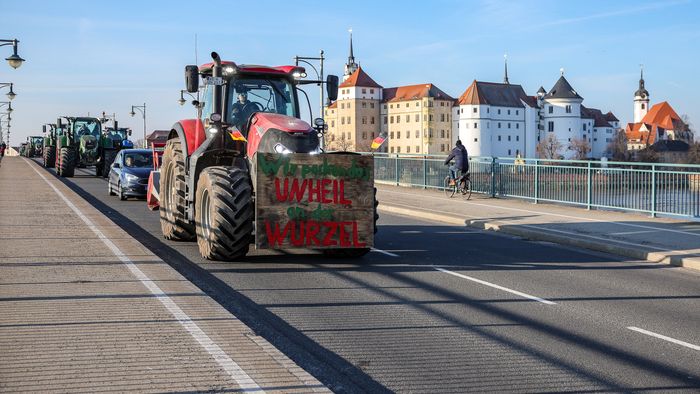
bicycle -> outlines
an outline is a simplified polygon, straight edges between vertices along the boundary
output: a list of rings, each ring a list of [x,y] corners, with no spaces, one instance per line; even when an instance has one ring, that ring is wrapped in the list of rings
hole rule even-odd
[[[452,198],[458,191],[465,199],[469,200],[472,192],[471,187],[470,174],[471,173],[467,172],[458,177],[453,184],[450,184],[451,179],[449,175],[446,176],[444,180],[444,188],[445,194],[448,198]]]

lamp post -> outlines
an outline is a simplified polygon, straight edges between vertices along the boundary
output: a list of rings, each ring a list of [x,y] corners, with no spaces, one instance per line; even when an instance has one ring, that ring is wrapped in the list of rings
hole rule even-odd
[[[11,107],[11,103],[10,101],[6,101],[4,102],[0,102],[0,107],[7,105],[8,107],[6,111],[9,113],[13,112],[13,108]]]
[[[9,85],[9,91],[6,95],[10,101],[14,99],[16,96],[16,95],[13,90],[13,83],[0,83],[0,88],[8,87]]]
[[[11,116],[10,113],[2,113],[4,114],[0,114],[0,143],[4,142],[4,134],[2,130],[2,122],[5,121],[8,123],[8,130],[9,128],[9,124],[11,120]],[[9,129],[8,131],[8,144],[9,142]],[[3,119],[4,117],[8,118],[4,120]]]
[[[197,118],[201,118],[201,111],[202,107],[200,102],[199,101],[198,97],[194,96],[191,92],[190,94],[187,90],[180,90],[180,97],[177,101],[180,106],[184,106],[187,102],[188,101],[184,98],[184,94],[186,94],[192,98],[193,99],[192,103],[197,109]]]
[[[319,86],[320,92],[320,110],[319,117],[324,119],[324,108],[325,108],[323,80],[324,76],[324,51],[320,49],[320,53],[319,57],[315,57],[297,56],[294,57],[295,62],[295,66],[298,66],[300,62],[310,66],[315,72],[317,77],[317,86]],[[320,71],[308,60],[314,60],[319,61]],[[321,135],[321,147],[325,147],[325,139],[323,135]]]
[[[19,56],[18,57],[17,51],[19,40],[15,39],[10,40],[6,39],[0,39],[0,46],[4,46],[11,45],[13,46],[13,55],[12,55],[5,59],[12,68],[16,69],[20,67],[25,60]]]
[[[138,111],[142,114],[143,122],[143,146],[145,149],[146,145],[146,104],[145,102],[142,106],[138,106],[132,105],[131,108],[130,117],[134,117],[136,113],[135,112],[134,110],[140,110]]]

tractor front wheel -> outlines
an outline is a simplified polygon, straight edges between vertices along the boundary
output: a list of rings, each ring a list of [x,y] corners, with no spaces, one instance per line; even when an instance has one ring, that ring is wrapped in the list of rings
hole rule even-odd
[[[46,147],[44,150],[43,154],[44,166],[46,168],[51,168],[55,167],[55,160],[56,160],[55,156],[56,152],[55,147]]]
[[[160,221],[162,232],[165,238],[169,240],[182,241],[190,241],[195,239],[194,225],[187,220],[185,209],[187,204],[186,197],[186,186],[184,156],[182,152],[180,138],[173,138],[168,141],[163,156],[162,172],[161,181]]]
[[[205,258],[213,260],[235,260],[243,257],[247,254],[252,238],[254,211],[252,196],[252,185],[248,173],[238,168],[218,166],[204,169],[200,175],[197,186],[195,208],[195,219],[198,245],[201,255]]]
[[[60,149],[60,163],[59,172],[60,176],[65,177],[73,177],[75,168],[76,154],[74,150],[70,148],[65,147]]]

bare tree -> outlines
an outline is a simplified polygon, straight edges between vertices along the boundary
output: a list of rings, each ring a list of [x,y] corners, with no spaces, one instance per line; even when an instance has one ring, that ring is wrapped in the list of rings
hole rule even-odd
[[[700,164],[700,142],[695,142],[691,144],[690,143],[690,148],[689,148],[687,156],[686,161],[688,164]]]
[[[629,156],[626,133],[623,129],[619,129],[615,135],[613,139],[608,145],[607,150],[611,155],[614,161],[629,161]]]
[[[341,151],[349,151],[352,147],[352,143],[346,136],[345,132],[340,132],[339,138],[334,138],[330,145],[330,150]]]
[[[557,159],[561,158],[561,150],[563,149],[563,145],[559,141],[554,134],[549,134],[537,144],[536,148],[536,152],[539,157],[545,159]]]
[[[646,148],[639,151],[637,157],[637,161],[641,162],[650,163],[656,163],[658,162],[660,157],[659,156],[658,152],[650,148]]]
[[[576,138],[571,140],[567,149],[574,152],[574,158],[577,160],[584,160],[588,158],[588,154],[591,150],[590,144],[585,137],[580,139]]]

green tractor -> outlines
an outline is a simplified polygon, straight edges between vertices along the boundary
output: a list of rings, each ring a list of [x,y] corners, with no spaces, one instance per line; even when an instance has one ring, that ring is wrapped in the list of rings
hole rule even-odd
[[[54,123],[55,124],[47,124],[43,126],[43,164],[45,168],[54,168],[56,164],[56,148],[57,140],[64,132],[64,128],[58,128],[58,125]],[[47,130],[47,126],[49,126],[48,132]]]
[[[62,130],[64,126],[62,119],[66,119],[68,121],[63,134],[57,137],[56,152],[57,157],[56,166],[58,175],[62,177],[73,177],[76,167],[83,168],[88,166],[97,164],[98,154],[98,145],[102,136],[102,128],[99,119],[92,117],[69,117],[65,116],[57,120],[57,127]]]
[[[97,161],[95,165],[96,172],[96,176],[101,176],[106,178],[109,174],[110,168],[118,152],[122,149],[126,149],[133,148],[133,142],[128,139],[131,134],[131,129],[125,128],[119,128],[116,120],[113,120],[113,127],[105,127],[103,134],[98,144],[98,148]]]
[[[27,140],[26,157],[31,158],[43,155],[42,154],[43,146],[43,137],[39,136],[30,136]]]

